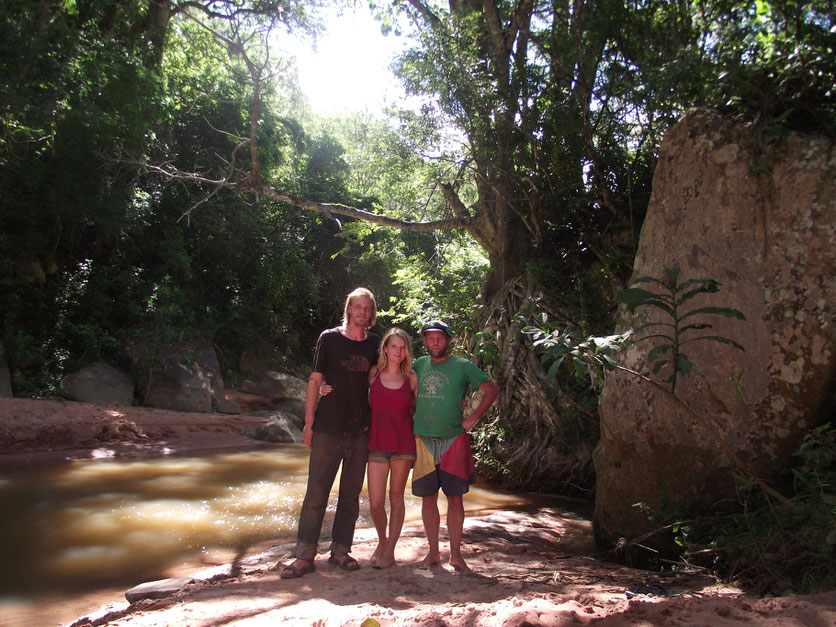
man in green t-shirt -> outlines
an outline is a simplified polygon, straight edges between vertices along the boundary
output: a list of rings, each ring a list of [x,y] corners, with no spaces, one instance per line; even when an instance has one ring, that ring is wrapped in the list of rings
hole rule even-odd
[[[452,331],[442,320],[432,320],[421,329],[422,340],[429,354],[416,359],[413,366],[419,380],[417,404],[414,419],[417,458],[413,470],[412,494],[422,497],[422,517],[430,551],[421,564],[424,569],[441,562],[439,547],[440,516],[437,501],[439,488],[443,491],[447,499],[447,527],[450,544],[450,565],[458,571],[471,571],[460,553],[464,519],[463,495],[475,481],[474,463],[467,432],[478,422],[491,406],[500,391],[490,378],[471,361],[450,355]],[[478,405],[467,418],[463,417],[463,400],[470,385],[481,390],[483,395]]]

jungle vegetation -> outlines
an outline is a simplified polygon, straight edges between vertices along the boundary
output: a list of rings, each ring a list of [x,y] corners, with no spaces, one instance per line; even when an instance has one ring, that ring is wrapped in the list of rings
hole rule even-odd
[[[131,344],[200,341],[215,346],[229,386],[246,375],[247,358],[256,354],[297,373],[307,370],[315,336],[336,321],[345,294],[358,285],[369,286],[379,299],[381,329],[396,323],[414,333],[429,316],[443,315],[459,332],[460,346],[492,373],[502,390],[497,411],[478,437],[480,471],[510,487],[589,497],[594,484],[590,453],[598,438],[595,389],[570,376],[549,377],[520,332],[538,312],[591,336],[611,333],[619,294],[629,280],[661,139],[688,107],[710,107],[769,128],[833,133],[834,15],[826,1],[636,0],[397,0],[372,4],[383,29],[402,30],[412,45],[392,66],[409,93],[424,99],[421,109],[391,109],[386,117],[356,114],[325,119],[311,114],[296,84],[292,63],[276,54],[270,40],[288,32],[318,34],[320,3],[300,0],[7,0],[0,19],[0,332],[16,396],[53,395],[62,376],[98,358],[121,365]]]

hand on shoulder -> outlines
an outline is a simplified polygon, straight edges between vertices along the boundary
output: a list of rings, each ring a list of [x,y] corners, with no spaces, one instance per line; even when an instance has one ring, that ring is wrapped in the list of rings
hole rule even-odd
[[[373,365],[370,369],[368,375],[368,383],[370,387],[372,383],[377,375],[378,371],[378,367],[377,365]]]

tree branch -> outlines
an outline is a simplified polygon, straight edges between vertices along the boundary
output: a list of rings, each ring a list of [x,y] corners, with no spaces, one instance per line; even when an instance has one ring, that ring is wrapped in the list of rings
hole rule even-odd
[[[495,249],[496,229],[487,215],[483,215],[482,220],[470,215],[470,213],[464,205],[451,185],[444,182],[441,186],[442,193],[445,199],[448,203],[456,216],[461,220],[466,220],[469,227],[468,231],[485,250],[490,252]]]
[[[239,194],[250,193],[295,206],[332,219],[334,214],[349,217],[382,226],[410,232],[417,232],[439,230],[468,229],[477,226],[480,222],[480,216],[466,214],[455,218],[429,221],[415,221],[398,219],[339,203],[318,202],[296,197],[277,190],[263,183],[253,180],[252,176],[240,173],[236,178],[233,156],[227,175],[220,179],[212,179],[196,172],[191,173],[168,169],[160,165],[155,165],[133,161],[129,162],[158,174],[169,180],[179,180],[213,188],[211,192],[183,213],[180,219],[187,218],[193,209],[218,193],[223,188]],[[246,140],[236,147],[235,152],[247,144]]]
[[[410,5],[417,11],[420,13],[425,20],[434,26],[440,25],[440,20],[436,14],[423,2],[419,0],[407,0]]]
[[[193,9],[203,13],[207,18],[233,20],[243,15],[250,15],[254,16],[261,15],[267,16],[272,15],[280,16],[285,8],[280,0],[274,0],[268,3],[264,3],[257,8],[248,7],[243,4],[230,1],[224,2],[218,2],[214,0],[183,0],[173,3],[172,14],[185,13],[187,9]]]
[[[339,223],[334,215],[346,216],[381,226],[412,232],[466,228],[470,230],[480,223],[479,216],[472,216],[457,198],[458,204],[451,202],[457,218],[429,221],[414,221],[397,219],[338,203],[322,203],[292,196],[265,184],[262,176],[258,148],[258,126],[261,115],[261,95],[264,85],[272,79],[274,75],[267,73],[270,56],[269,40],[265,41],[263,59],[258,63],[247,53],[246,44],[255,34],[246,37],[241,33],[235,20],[231,19],[234,24],[234,35],[230,37],[211,28],[199,20],[194,20],[227,45],[230,56],[239,56],[247,67],[253,87],[249,126],[249,137],[240,141],[233,152],[232,159],[225,176],[217,180],[210,179],[198,173],[186,173],[161,166],[144,165],[148,169],[169,178],[212,187],[212,191],[182,214],[180,219],[189,218],[192,211],[225,189],[238,193],[250,193],[295,206],[324,216]],[[186,1],[179,6],[189,6],[213,17],[235,18],[238,13],[232,5],[229,16],[209,10],[213,4]],[[248,173],[235,169],[235,154],[248,144],[252,170]],[[422,13],[425,19],[438,23],[438,17],[420,0],[410,0],[410,4]]]
[[[463,216],[452,219],[420,222],[396,219],[338,203],[322,203],[298,198],[285,194],[267,186],[262,186],[259,190],[247,189],[241,191],[253,191],[277,201],[287,203],[303,209],[331,217],[330,214],[335,214],[350,217],[371,223],[404,231],[414,232],[438,230],[448,230],[473,226],[478,222],[478,216]]]

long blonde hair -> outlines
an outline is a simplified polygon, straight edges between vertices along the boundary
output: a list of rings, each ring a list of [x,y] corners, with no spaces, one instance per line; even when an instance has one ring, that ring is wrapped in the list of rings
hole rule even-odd
[[[396,336],[403,340],[405,344],[405,355],[400,364],[401,375],[405,378],[409,378],[412,371],[412,363],[411,340],[410,336],[402,329],[394,327],[387,331],[383,338],[379,351],[378,366],[378,372],[382,373],[388,367],[388,357],[384,350],[392,338]]]
[[[376,320],[377,307],[375,298],[373,294],[369,289],[362,287],[358,287],[351,292],[347,297],[345,302],[344,311],[342,322],[343,327],[348,327],[350,320],[350,314],[349,310],[353,300],[357,297],[364,296],[370,299],[372,306],[372,311],[367,328],[371,328],[374,324]]]

